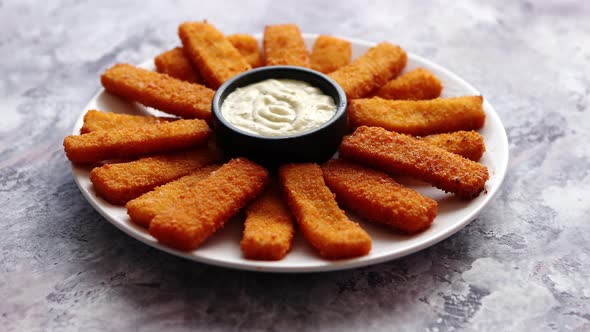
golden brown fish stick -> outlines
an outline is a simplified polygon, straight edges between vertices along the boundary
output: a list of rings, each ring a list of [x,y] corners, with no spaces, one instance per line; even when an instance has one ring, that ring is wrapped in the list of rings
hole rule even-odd
[[[407,100],[388,100],[380,98],[360,99],[352,100],[349,104],[348,112],[350,125],[354,128],[361,126],[374,126],[401,133],[419,136],[463,130],[473,130],[481,128],[485,122],[485,115],[482,105],[484,99],[480,96],[467,96],[465,97],[441,98],[430,100],[413,101]]]
[[[152,156],[129,162],[109,164],[94,168],[90,174],[90,179],[97,193],[102,197],[113,204],[122,205],[128,201],[140,196],[156,187],[186,175],[198,168],[216,161],[217,157],[215,153],[205,147],[197,149]]]
[[[227,37],[230,42],[240,53],[250,65],[253,68],[260,67],[264,65],[264,60],[262,56],[261,52],[259,48],[258,42],[253,36],[246,34],[234,34]]]
[[[64,140],[64,146],[66,154],[69,160],[76,163],[91,163],[109,159],[128,158],[154,153],[178,150],[201,144],[206,142],[211,131],[204,120],[196,119],[192,120],[181,120],[145,126],[137,128],[125,128],[92,132],[87,134],[67,136]]]
[[[326,74],[334,71],[350,63],[351,57],[351,43],[348,41],[334,37],[325,35],[320,35],[315,42],[310,56],[311,62],[311,68]]]
[[[334,198],[324,181],[321,168],[316,164],[287,164],[279,168],[279,175],[284,193],[290,208],[306,240],[319,251],[320,255],[328,259],[350,258],[368,254],[371,248],[371,238],[358,224],[348,219],[344,213],[338,206]]]
[[[371,48],[361,56],[349,64],[329,74],[330,77],[340,84],[346,93],[348,99],[362,98],[380,87],[400,73],[406,65],[407,61],[407,55],[405,51],[398,46],[383,42]]]
[[[350,162],[341,160],[330,160],[322,166],[325,181],[331,191],[335,193],[337,201],[342,205],[350,209],[364,218],[390,226],[407,233],[416,233],[429,227],[436,215],[437,205],[435,201],[401,185],[385,173]]]
[[[193,66],[191,62],[185,53],[182,47],[178,47],[162,53],[156,57],[154,61],[157,71],[161,73],[166,74],[180,80],[195,83],[202,84],[203,80],[199,73]]]
[[[184,50],[207,84],[211,89],[216,89],[228,79],[238,74],[251,68],[242,55],[238,52],[224,35],[212,25],[206,22],[187,22],[180,25],[178,33],[183,45]]]
[[[268,181],[268,173],[266,169],[244,158],[238,158],[232,160],[212,173],[183,195],[178,197],[175,203],[163,212],[156,215],[152,220],[149,227],[150,234],[163,244],[180,250],[189,251],[195,249],[216,231],[224,225],[226,221],[260,193]]]
[[[252,202],[246,209],[246,217],[242,239],[240,243],[242,252],[246,258],[260,260],[279,260],[283,258],[290,249],[294,232],[293,219],[288,207],[281,197],[281,193],[275,188],[270,188]]]
[[[376,94],[376,96],[387,99],[410,100],[426,100],[439,97],[442,91],[443,87],[439,79],[432,73],[426,69],[422,68],[418,68],[408,72],[390,81],[379,89]]]
[[[96,110],[90,110],[85,114],[83,126],[80,131],[81,134],[103,130],[109,130],[123,128],[135,128],[143,126],[157,124],[176,120],[176,118],[170,118],[150,116],[133,115],[127,114],[107,112],[103,112]]]
[[[211,104],[214,91],[204,86],[182,81],[166,75],[140,68],[127,64],[117,64],[106,71],[101,77],[102,86],[109,92],[159,110],[186,118],[199,118],[207,120],[211,119]]]
[[[483,136],[475,131],[459,131],[451,133],[437,134],[418,138],[427,143],[438,147],[453,153],[457,154],[474,161],[479,161],[485,151],[485,146]]]
[[[486,167],[478,163],[421,141],[413,137],[393,132],[377,127],[363,127],[358,128],[353,134],[344,138],[339,151],[342,158],[349,159],[381,169],[394,174],[409,175],[423,181],[430,183],[438,188],[465,198],[472,198],[478,196],[484,189],[485,184],[489,177],[488,171]]]
[[[191,191],[194,187],[198,186],[200,181],[208,177],[211,173],[219,168],[219,165],[210,165],[194,170],[189,174],[171,182],[162,185],[134,199],[127,202],[126,207],[130,218],[134,223],[147,228],[154,217],[158,214],[175,205],[179,197],[180,197]]]
[[[310,60],[308,51],[304,43],[299,27],[295,24],[276,25],[266,26],[264,32],[264,39],[263,44],[264,48],[265,62],[267,66],[282,65],[288,65],[306,67],[310,67]]]

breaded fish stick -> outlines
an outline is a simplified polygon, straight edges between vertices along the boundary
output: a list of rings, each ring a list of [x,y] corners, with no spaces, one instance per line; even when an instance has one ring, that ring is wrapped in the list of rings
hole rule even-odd
[[[306,67],[310,67],[310,60],[308,51],[304,43],[299,27],[295,24],[276,25],[266,26],[264,32],[264,39],[263,43],[266,66],[283,65],[288,65]]]
[[[279,175],[283,190],[289,206],[304,236],[311,245],[317,249],[322,257],[329,259],[351,258],[368,254],[371,248],[371,238],[358,224],[348,219],[344,213],[338,206],[334,198],[324,181],[321,168],[316,164],[287,164],[279,168]]]
[[[437,205],[435,201],[399,184],[393,179],[383,172],[362,166],[351,162],[340,160],[330,160],[322,166],[325,181],[331,191],[335,193],[338,202],[364,218],[390,226],[407,233],[416,233],[429,227],[436,215]]]
[[[242,239],[240,243],[242,252],[246,258],[260,260],[281,260],[287,253],[291,247],[294,232],[293,219],[288,207],[281,197],[281,193],[275,188],[271,188],[266,191],[249,205],[246,210],[246,217]]]
[[[163,212],[156,215],[152,220],[149,227],[150,234],[163,244],[180,250],[189,251],[195,249],[200,245],[217,230],[222,227],[229,218],[234,215],[251,200],[261,193],[268,180],[268,173],[266,169],[244,158],[238,158],[232,160],[215,171],[182,196],[177,197],[175,203]]]
[[[474,198],[483,190],[486,182],[489,178],[488,170],[485,166],[442,149],[428,144],[410,136],[388,131],[378,127],[363,127],[358,128],[352,135],[344,138],[339,151],[341,157],[379,168],[393,174],[408,175],[429,183],[438,188],[465,198]]]
[[[121,163],[109,164],[94,168],[90,174],[90,179],[97,193],[112,204],[121,205],[132,199],[140,196],[156,187],[186,175],[194,170],[218,160],[217,155],[208,148],[200,148],[194,150],[182,151],[143,158],[135,161]]]
[[[250,65],[253,68],[260,67],[264,65],[264,60],[258,45],[258,41],[252,36],[247,34],[234,34],[227,37],[230,42],[240,53]]]
[[[400,133],[419,136],[463,130],[473,130],[481,128],[485,122],[485,115],[482,105],[484,99],[480,96],[467,96],[465,97],[441,98],[430,100],[413,101],[407,100],[389,100],[378,98],[352,100],[349,104],[348,112],[350,127],[369,126],[376,126]]]
[[[242,55],[238,52],[224,35],[212,25],[206,22],[187,22],[180,25],[178,33],[183,45],[184,50],[207,84],[211,89],[216,89],[228,79],[238,74],[251,68]]]
[[[371,48],[361,56],[349,64],[328,75],[340,84],[346,93],[348,99],[362,98],[380,87],[400,73],[406,65],[407,61],[407,55],[405,51],[398,46],[383,42]]]
[[[157,71],[161,73],[166,74],[180,80],[195,83],[202,84],[203,80],[199,73],[193,66],[191,62],[185,53],[182,47],[176,47],[157,56],[154,61]]]
[[[176,118],[170,118],[150,116],[131,115],[127,114],[107,112],[103,112],[96,110],[89,110],[85,115],[83,125],[80,131],[81,134],[103,130],[109,130],[123,128],[135,128],[148,125],[152,125],[176,120]]]
[[[101,77],[102,85],[107,91],[119,96],[132,100],[168,113],[177,115],[186,118],[199,118],[207,120],[211,119],[211,104],[214,91],[201,85],[184,82],[166,75],[140,68],[127,64],[117,64],[106,71]]]
[[[126,207],[130,218],[134,223],[147,228],[154,217],[158,214],[175,205],[179,198],[192,190],[203,180],[208,177],[211,173],[219,168],[219,165],[210,165],[194,170],[189,174],[171,182],[162,185],[134,199],[127,202]]]
[[[311,68],[326,74],[334,71],[350,63],[351,57],[351,43],[348,41],[334,37],[325,35],[320,35],[315,42],[310,56],[311,64]]]
[[[387,99],[410,100],[426,100],[439,97],[442,91],[443,87],[439,79],[432,73],[426,69],[422,68],[418,68],[408,72],[390,81],[379,89],[376,94],[376,96]]]
[[[211,131],[204,120],[196,119],[192,120],[181,120],[145,126],[137,128],[125,128],[92,132],[84,135],[69,135],[64,140],[64,146],[66,154],[69,160],[76,163],[88,163],[97,162],[102,160],[134,157],[154,153],[178,150],[206,142]]]
[[[458,131],[450,133],[431,135],[418,138],[419,140],[438,147],[453,153],[457,154],[474,161],[479,161],[485,151],[485,146],[483,136],[475,131]]]

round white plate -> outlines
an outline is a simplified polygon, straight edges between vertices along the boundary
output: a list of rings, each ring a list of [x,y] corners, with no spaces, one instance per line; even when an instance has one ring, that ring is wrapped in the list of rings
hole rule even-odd
[[[296,232],[292,250],[282,261],[256,261],[243,258],[239,245],[243,224],[241,218],[234,218],[196,250],[189,252],[178,251],[161,245],[144,229],[131,222],[124,207],[111,205],[96,194],[89,179],[90,168],[72,164],[72,172],[79,189],[92,206],[111,223],[127,234],[157,249],[188,259],[209,264],[239,269],[272,272],[315,272],[348,269],[382,262],[405,256],[430,246],[448,237],[464,227],[490,202],[499,189],[507,169],[509,151],[506,133],[500,119],[490,103],[485,99],[486,125],[479,131],[485,139],[486,151],[480,162],[489,168],[490,178],[486,185],[486,191],[476,198],[469,201],[461,200],[423,183],[409,179],[399,178],[400,182],[438,201],[438,214],[431,227],[423,232],[413,236],[402,235],[390,230],[364,221],[351,215],[351,219],[358,221],[371,236],[373,241],[372,251],[366,256],[350,259],[331,261],[323,259],[305,242],[300,233]],[[442,81],[444,87],[442,97],[480,94],[477,90],[456,75],[436,64],[413,54],[409,53],[406,71],[419,67],[428,68]],[[129,102],[101,90],[86,105],[73,130],[73,134],[78,134],[83,122],[83,116],[87,110],[94,109],[119,113],[165,115],[165,114],[138,104]],[[352,58],[358,57],[375,44],[367,41],[349,39],[352,43]],[[317,35],[313,34],[304,34],[306,45],[310,50]],[[139,66],[148,69],[155,69],[153,61],[149,60]],[[257,35],[258,41],[262,35]]]

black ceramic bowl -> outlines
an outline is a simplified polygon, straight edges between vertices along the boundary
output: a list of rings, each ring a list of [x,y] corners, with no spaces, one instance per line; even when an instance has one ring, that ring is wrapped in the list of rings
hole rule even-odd
[[[213,121],[218,146],[225,152],[227,157],[243,156],[269,167],[273,168],[282,164],[294,162],[323,162],[331,158],[336,151],[347,129],[347,120],[346,116],[347,102],[346,96],[342,88],[334,81],[322,73],[302,67],[286,66],[271,66],[251,70],[236,76],[225,82],[217,91],[212,101]],[[290,79],[304,81],[318,88],[325,94],[332,97],[337,107],[336,113],[329,121],[318,127],[302,133],[276,137],[270,137],[249,133],[233,126],[221,113],[221,106],[228,95],[238,88],[271,78],[281,79]]]

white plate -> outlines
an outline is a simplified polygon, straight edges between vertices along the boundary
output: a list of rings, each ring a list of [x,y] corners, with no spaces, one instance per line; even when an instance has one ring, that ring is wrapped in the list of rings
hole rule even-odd
[[[438,215],[429,229],[419,234],[411,236],[397,234],[385,228],[364,221],[354,217],[372,237],[373,245],[370,255],[352,259],[330,261],[323,259],[305,242],[300,233],[296,233],[292,250],[283,260],[270,262],[247,260],[242,257],[239,245],[243,223],[239,218],[235,218],[197,249],[191,252],[182,252],[160,245],[144,228],[134,225],[127,216],[125,208],[108,203],[96,194],[89,179],[89,168],[72,164],[72,172],[81,192],[93,207],[111,223],[127,234],[157,249],[198,262],[239,269],[272,272],[315,272],[348,269],[382,262],[405,256],[430,246],[448,237],[464,227],[488,204],[499,189],[506,172],[509,154],[507,136],[500,119],[489,102],[485,100],[486,125],[480,132],[485,139],[486,151],[480,162],[489,168],[490,178],[486,185],[486,192],[471,201],[463,201],[423,183],[409,179],[398,179],[402,183],[439,202]],[[480,94],[477,90],[456,75],[436,64],[413,54],[409,53],[406,71],[419,67],[427,68],[441,80],[444,86],[442,97]],[[83,123],[83,116],[87,110],[94,109],[120,113],[165,115],[157,111],[121,99],[101,90],[89,101],[72,131],[77,135]],[[352,42],[352,56],[357,58],[375,43],[347,38]],[[304,34],[305,43],[310,49],[317,35],[313,34]],[[149,60],[139,66],[154,70],[153,61]],[[259,41],[261,36],[257,35]]]

